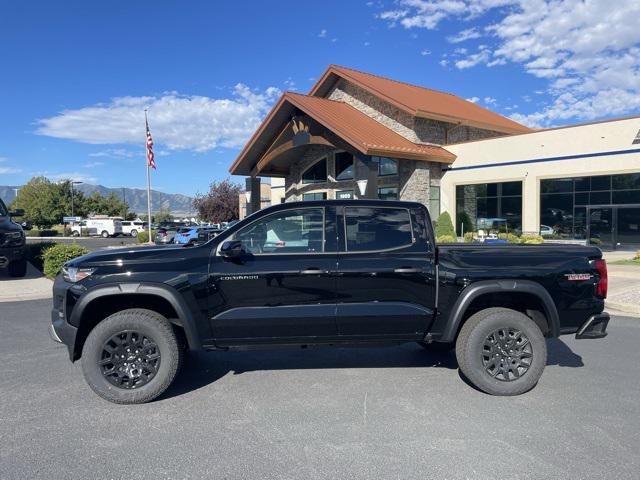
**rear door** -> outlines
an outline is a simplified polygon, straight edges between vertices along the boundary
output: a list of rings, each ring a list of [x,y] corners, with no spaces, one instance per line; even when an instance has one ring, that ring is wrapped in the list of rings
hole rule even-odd
[[[339,226],[337,282],[337,316],[339,335],[368,338],[422,338],[432,320],[435,303],[435,272],[433,246],[430,241],[427,227],[428,217],[423,209],[394,206],[346,206],[339,209],[337,222]]]
[[[336,337],[337,331],[335,320],[335,209],[322,206],[314,206],[282,210],[259,218],[240,229],[226,241],[240,241],[246,252],[240,259],[229,259],[221,257],[217,248],[212,261],[210,271],[211,294],[210,299],[212,327],[217,345],[313,342]]]

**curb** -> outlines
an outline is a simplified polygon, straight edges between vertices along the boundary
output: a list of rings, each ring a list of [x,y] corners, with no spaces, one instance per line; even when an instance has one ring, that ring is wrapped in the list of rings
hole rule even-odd
[[[616,302],[614,301],[605,301],[605,308],[622,312],[629,313],[637,315],[640,315],[640,305],[636,305]]]

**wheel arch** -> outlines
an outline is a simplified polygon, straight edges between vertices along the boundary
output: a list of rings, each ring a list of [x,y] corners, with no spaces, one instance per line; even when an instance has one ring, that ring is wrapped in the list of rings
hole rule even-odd
[[[545,334],[544,323],[546,323],[546,336],[556,337],[560,335],[559,320],[557,309],[548,291],[539,283],[527,280],[488,280],[474,283],[468,286],[462,291],[451,310],[448,321],[439,341],[448,342],[453,342],[463,324],[473,311],[472,307],[495,296],[505,298],[517,296],[523,298],[535,300],[536,304],[527,304],[522,306],[530,306],[534,305],[539,308],[532,308],[530,316],[541,328]],[[487,306],[506,306],[500,304],[490,305]],[[528,311],[525,307],[523,310]]]
[[[178,293],[166,285],[148,284],[137,283],[133,284],[122,283],[97,287],[89,291],[80,298],[73,309],[69,322],[78,328],[74,343],[73,351],[71,356],[74,361],[80,358],[84,343],[91,330],[102,320],[110,315],[119,311],[131,308],[144,308],[154,311],[163,315],[174,325],[182,328],[189,350],[200,350],[201,344],[194,319],[188,307]]]

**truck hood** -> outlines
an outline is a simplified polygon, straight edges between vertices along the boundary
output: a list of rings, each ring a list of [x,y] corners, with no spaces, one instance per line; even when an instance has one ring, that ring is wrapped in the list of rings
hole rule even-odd
[[[189,251],[196,247],[186,247],[181,245],[179,246],[169,246],[122,248],[107,250],[100,250],[78,257],[67,262],[67,265],[73,267],[84,267],[117,266],[161,263],[169,261],[174,262],[186,258]]]
[[[21,231],[22,227],[18,224],[14,222],[7,216],[0,216],[0,233],[3,233],[17,231]]]

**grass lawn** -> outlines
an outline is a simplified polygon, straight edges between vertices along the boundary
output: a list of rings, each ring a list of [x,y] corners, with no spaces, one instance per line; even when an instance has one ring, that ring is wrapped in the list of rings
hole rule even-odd
[[[635,258],[637,259],[630,259],[620,260],[609,262],[608,263],[612,265],[632,265],[639,266],[640,268],[640,258]]]

